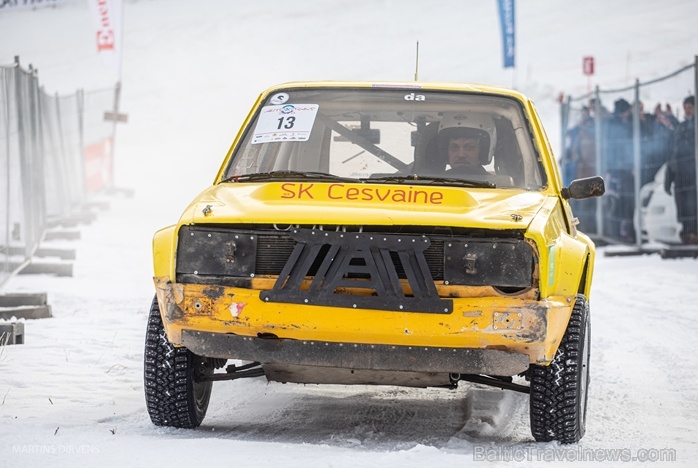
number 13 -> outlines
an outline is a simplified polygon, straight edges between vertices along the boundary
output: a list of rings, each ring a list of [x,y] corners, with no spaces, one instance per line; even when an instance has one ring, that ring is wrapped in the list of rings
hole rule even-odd
[[[282,117],[278,119],[279,125],[278,123],[277,129],[281,129],[282,127],[286,129],[290,129],[293,128],[296,117],[290,116],[288,117]]]

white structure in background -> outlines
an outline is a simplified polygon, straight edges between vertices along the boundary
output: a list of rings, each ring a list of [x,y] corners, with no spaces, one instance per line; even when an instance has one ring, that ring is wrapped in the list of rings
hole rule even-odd
[[[671,244],[682,244],[679,235],[681,227],[677,220],[677,215],[675,202],[673,196],[666,193],[664,189],[664,181],[666,165],[663,165],[656,174],[654,180],[641,187],[640,194],[640,198],[642,201],[642,232],[643,239],[651,242],[656,241]]]

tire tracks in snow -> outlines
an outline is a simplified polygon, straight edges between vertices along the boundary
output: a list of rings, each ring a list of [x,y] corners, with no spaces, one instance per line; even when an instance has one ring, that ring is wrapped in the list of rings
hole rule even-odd
[[[388,387],[326,385],[322,386],[270,383],[261,378],[245,382],[214,383],[213,395],[207,418],[195,433],[197,437],[285,443],[303,443],[381,451],[408,450],[419,445],[462,452],[471,450],[472,445],[500,441],[511,443],[531,440],[528,424],[528,398],[523,394],[464,383],[456,390],[431,388],[419,389]]]

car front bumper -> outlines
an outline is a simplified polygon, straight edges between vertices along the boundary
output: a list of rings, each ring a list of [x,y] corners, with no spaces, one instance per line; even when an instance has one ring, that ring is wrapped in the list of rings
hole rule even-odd
[[[501,296],[453,298],[453,312],[446,314],[360,309],[267,302],[260,299],[260,290],[212,285],[171,283],[167,277],[155,278],[156,290],[164,325],[170,342],[203,356],[273,363],[384,370],[421,370],[499,375],[514,375],[525,370],[529,364],[547,364],[551,361],[569,320],[575,298],[557,297],[540,300]]]

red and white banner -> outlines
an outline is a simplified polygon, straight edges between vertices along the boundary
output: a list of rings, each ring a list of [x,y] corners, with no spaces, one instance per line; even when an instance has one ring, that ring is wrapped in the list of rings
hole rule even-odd
[[[112,151],[112,138],[109,137],[102,140],[85,146],[83,150],[84,158],[85,186],[87,195],[93,194],[110,186],[112,178],[111,169],[112,171],[112,160],[113,156]]]
[[[121,68],[123,36],[123,0],[87,0],[92,13],[95,35],[94,35],[97,52],[102,59],[105,65],[114,73],[115,81],[120,81],[121,77]]]

